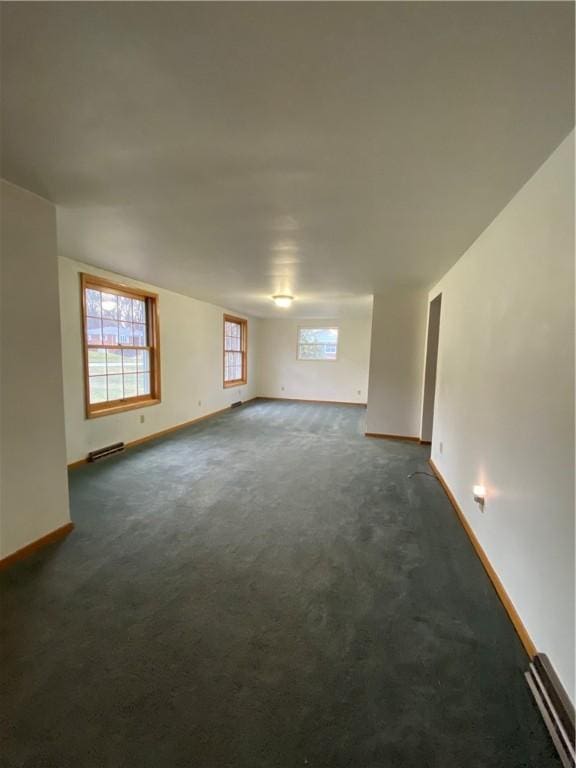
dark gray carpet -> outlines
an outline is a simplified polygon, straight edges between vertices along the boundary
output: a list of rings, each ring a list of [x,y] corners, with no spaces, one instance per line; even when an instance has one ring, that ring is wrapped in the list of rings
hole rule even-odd
[[[437,480],[421,475],[406,479],[412,470],[427,470],[425,447],[362,437],[364,410],[354,407],[265,402],[235,410],[70,475],[72,515],[77,527],[71,537],[3,574],[2,711],[6,723],[1,766],[68,768],[299,768],[556,768],[559,764],[522,676],[527,660],[507,616]]]

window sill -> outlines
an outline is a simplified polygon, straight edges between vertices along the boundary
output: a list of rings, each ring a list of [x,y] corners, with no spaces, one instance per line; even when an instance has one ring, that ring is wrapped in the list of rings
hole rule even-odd
[[[247,384],[247,380],[236,380],[234,381],[224,382],[223,386],[225,389],[239,386],[243,386]]]
[[[151,398],[151,399],[135,402],[116,405],[111,407],[107,407],[96,410],[93,409],[86,412],[86,417],[88,419],[97,418],[109,415],[117,414],[122,412],[155,405],[159,404],[161,400],[157,398]]]

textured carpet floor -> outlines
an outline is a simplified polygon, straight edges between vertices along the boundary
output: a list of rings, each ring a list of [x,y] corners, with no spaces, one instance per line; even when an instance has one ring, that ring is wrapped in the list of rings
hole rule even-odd
[[[555,768],[559,765],[522,675],[527,661],[514,631],[437,480],[409,472],[426,469],[427,450],[419,445],[363,438],[364,410],[354,407],[264,402],[226,413],[96,465],[75,470],[70,474],[71,507],[76,529],[66,540],[3,573],[2,682],[4,741],[0,757],[2,768],[299,768]]]

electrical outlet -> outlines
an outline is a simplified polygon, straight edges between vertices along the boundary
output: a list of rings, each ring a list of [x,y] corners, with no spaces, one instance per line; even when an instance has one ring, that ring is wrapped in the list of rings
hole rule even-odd
[[[361,394],[361,390],[359,390],[361,389],[357,390],[357,395],[360,396]]]
[[[202,401],[200,400],[198,400],[198,407],[201,407],[202,405]]]
[[[285,387],[283,385],[281,388],[281,391],[285,391]]]
[[[142,413],[140,416],[140,422],[142,425],[145,421],[145,417]]]
[[[443,454],[443,443],[441,440],[439,443],[439,450],[440,454]]]

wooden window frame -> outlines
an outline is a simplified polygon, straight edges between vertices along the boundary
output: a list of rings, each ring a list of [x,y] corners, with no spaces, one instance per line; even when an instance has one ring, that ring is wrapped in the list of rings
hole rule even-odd
[[[161,402],[160,351],[158,300],[157,294],[129,285],[112,281],[92,274],[81,273],[81,303],[85,412],[87,419],[95,418],[158,404]],[[88,356],[89,349],[147,349],[150,357],[150,394],[91,404],[90,397]],[[87,331],[86,292],[87,288],[133,298],[143,299],[146,305],[147,346],[128,345],[88,345],[87,340]]]
[[[340,347],[340,326],[332,324],[330,325],[299,325],[297,330],[296,351],[296,361],[301,362],[332,363],[338,362]],[[300,334],[301,330],[324,330],[327,329],[335,329],[338,334],[336,345],[336,354],[334,358],[306,358],[300,357]]]
[[[228,314],[224,314],[223,319],[223,369],[222,373],[223,379],[223,388],[229,388],[239,386],[246,385],[248,380],[247,364],[248,354],[248,322],[246,319],[234,316]],[[240,325],[241,329],[241,347],[240,351],[242,354],[242,378],[233,380],[226,381],[225,377],[226,365],[226,352],[232,350],[226,350],[226,322],[234,323]]]

